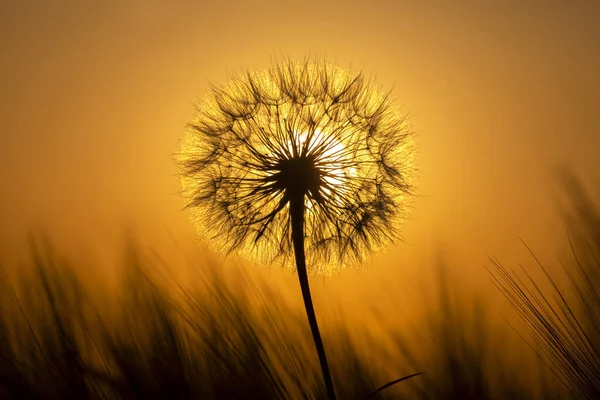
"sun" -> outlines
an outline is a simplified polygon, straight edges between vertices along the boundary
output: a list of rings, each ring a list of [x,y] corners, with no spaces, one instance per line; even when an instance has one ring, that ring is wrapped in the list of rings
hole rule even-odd
[[[320,197],[325,197],[335,202],[339,202],[340,199],[336,199],[336,193],[343,191],[344,185],[348,179],[355,177],[357,172],[355,167],[349,162],[344,144],[335,137],[322,132],[320,129],[316,129],[312,132],[294,133],[294,140],[291,140],[286,143],[286,152],[293,156],[295,151],[308,156],[314,155],[314,163],[319,173],[320,183],[319,187]],[[315,197],[308,194],[305,198],[305,205],[309,213],[317,204]]]

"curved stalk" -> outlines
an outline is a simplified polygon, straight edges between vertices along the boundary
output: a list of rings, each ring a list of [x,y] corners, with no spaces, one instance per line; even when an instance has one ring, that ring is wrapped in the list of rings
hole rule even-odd
[[[310,291],[306,265],[304,246],[304,214],[305,210],[304,201],[304,194],[299,194],[290,198],[290,208],[292,235],[294,250],[299,281],[305,308],[314,342],[318,354],[319,360],[329,399],[336,400],[333,384],[317,322]]]
[[[416,373],[409,375],[403,377],[392,381],[387,383],[376,390],[370,394],[366,398],[366,400],[369,400],[373,398],[379,393],[387,388],[392,386],[396,384],[411,378],[422,374],[422,372],[418,372],[420,373]]]

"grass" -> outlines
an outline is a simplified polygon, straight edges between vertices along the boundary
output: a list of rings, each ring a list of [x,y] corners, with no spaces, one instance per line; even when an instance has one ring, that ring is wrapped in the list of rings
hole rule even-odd
[[[3,273],[0,307],[0,398],[7,399],[88,399],[105,398],[137,399],[190,398],[213,399],[325,399],[327,393],[320,377],[318,360],[313,354],[310,333],[305,327],[304,314],[287,304],[282,297],[264,285],[260,288],[231,285],[208,267],[201,289],[192,290],[169,278],[153,278],[154,261],[134,245],[127,245],[126,267],[120,290],[108,290],[77,277],[77,268],[64,259],[47,243],[37,241],[32,246],[31,266],[23,269],[16,284]],[[438,292],[442,319],[432,317],[429,331],[436,351],[427,360],[414,351],[421,343],[407,344],[405,332],[389,331],[394,347],[379,349],[371,345],[366,353],[358,349],[346,326],[341,326],[328,333],[334,384],[340,399],[380,399],[411,398],[434,399],[498,399],[499,367],[490,368],[483,320],[475,317],[476,326],[470,326],[452,300],[451,290],[442,286]],[[526,388],[507,378],[502,388],[523,398],[531,397]],[[396,360],[395,370],[403,373],[392,376],[372,361],[383,358]],[[369,397],[378,388],[395,379],[421,371],[425,373],[384,389]]]
[[[321,383],[317,360],[310,356],[310,334],[296,327],[305,326],[302,314],[283,305],[283,301],[265,290],[251,294],[231,287],[216,275],[206,277],[206,290],[193,292],[179,285],[175,297],[151,279],[149,262],[133,245],[128,248],[128,269],[117,298],[92,299],[82,281],[75,276],[76,268],[60,260],[48,244],[42,247],[32,246],[32,271],[21,276],[20,284],[15,285],[3,274],[0,328],[0,398],[125,398],[279,399],[284,398],[325,398],[325,389]],[[341,398],[366,398],[378,385],[365,363],[360,361],[349,338],[340,333],[335,339],[341,350],[335,376]],[[259,309],[252,306],[258,299],[268,306]]]
[[[267,285],[255,282],[236,286],[206,264],[196,269],[206,271],[197,287],[191,288],[162,273],[161,264],[132,242],[127,245],[118,289],[82,274],[78,266],[60,255],[46,240],[31,241],[31,258],[15,277],[8,277],[8,267],[0,270],[0,399],[325,399],[326,393],[304,314]],[[467,307],[446,278],[442,261],[437,271],[438,283],[434,293],[423,296],[432,299],[425,324],[409,328],[384,325],[390,344],[364,334],[366,345],[358,346],[354,328],[342,324],[324,331],[336,393],[340,399],[471,399],[598,398],[600,315],[599,274],[600,225],[590,202],[579,202],[572,220],[578,222],[578,234],[572,236],[573,263],[562,263],[570,285],[568,294],[541,264],[549,285],[523,278],[494,260],[496,283],[517,310],[529,335],[526,340],[568,391],[565,395],[555,384],[523,378],[530,365],[510,364],[504,356],[503,335],[492,327],[486,303],[475,298]],[[419,375],[374,392],[389,382],[422,371]],[[402,318],[392,312],[384,315],[390,322]]]
[[[509,301],[520,317],[527,336],[525,339],[543,362],[549,367],[555,376],[576,398],[589,399],[600,399],[600,208],[591,199],[580,183],[569,171],[563,173],[563,184],[569,196],[570,203],[564,212],[570,228],[569,238],[570,256],[568,261],[559,260],[562,276],[546,267],[526,245],[542,277],[538,279],[533,278],[534,270],[522,268],[518,270],[505,267],[498,259],[492,258],[494,282]]]

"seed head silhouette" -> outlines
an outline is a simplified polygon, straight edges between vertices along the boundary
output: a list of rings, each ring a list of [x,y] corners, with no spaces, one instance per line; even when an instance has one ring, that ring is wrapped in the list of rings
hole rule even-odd
[[[307,273],[327,274],[337,268],[358,263],[367,255],[382,248],[398,236],[411,191],[414,167],[414,148],[411,129],[387,93],[383,93],[361,73],[355,73],[322,62],[307,60],[301,63],[285,60],[264,70],[245,72],[232,77],[226,84],[214,87],[197,107],[195,120],[189,124],[179,157],[184,195],[200,234],[221,251],[228,253],[234,251],[266,265],[296,265],[306,308],[330,398],[335,397],[311,301]]]
[[[223,86],[215,87],[198,107],[195,120],[191,123],[180,154],[184,194],[201,235],[221,251],[235,251],[266,265],[293,265],[292,210],[294,205],[303,211],[303,235],[309,272],[330,273],[333,269],[354,264],[398,237],[400,225],[406,214],[414,167],[414,146],[406,118],[400,114],[388,95],[383,95],[360,73],[355,73],[323,63],[297,63],[285,61],[266,70],[246,73],[236,76]]]

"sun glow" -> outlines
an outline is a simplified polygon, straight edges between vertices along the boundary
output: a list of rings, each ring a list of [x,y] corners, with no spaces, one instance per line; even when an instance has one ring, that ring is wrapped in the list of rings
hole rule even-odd
[[[294,154],[296,148],[299,153],[309,155],[314,154],[318,156],[315,159],[315,165],[319,172],[321,181],[320,190],[322,196],[329,198],[333,201],[340,201],[336,197],[336,192],[343,190],[345,181],[350,178],[355,177],[357,172],[355,167],[349,162],[344,144],[337,140],[334,136],[325,134],[320,129],[316,129],[310,133],[305,132],[298,134],[294,134],[294,141],[288,141],[286,150],[290,154]],[[305,197],[305,205],[309,211],[316,206],[316,200],[307,194]]]

